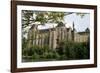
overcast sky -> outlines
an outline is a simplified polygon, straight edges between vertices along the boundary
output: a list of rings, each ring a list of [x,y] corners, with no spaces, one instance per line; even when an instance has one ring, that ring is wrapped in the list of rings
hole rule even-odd
[[[68,24],[69,25],[72,27],[74,21],[75,28],[79,33],[79,31],[83,31],[87,28],[89,28],[90,24],[90,14],[85,14],[82,19],[80,15],[77,15],[74,13],[66,16],[65,17],[64,19],[67,24],[66,25]]]
[[[78,15],[74,12],[73,13],[68,15],[64,16],[64,20],[66,27],[71,27],[73,30],[73,22],[75,27],[75,28],[77,32],[80,32],[85,31],[86,28],[89,28],[90,24],[90,14],[88,13],[83,15],[85,16],[81,17],[82,16]],[[47,29],[52,28],[57,26],[57,24],[55,23],[47,23],[44,25],[40,25],[39,24],[38,29]],[[33,15],[33,19],[35,16],[36,15]],[[27,30],[29,29],[24,29]],[[29,25],[29,27],[30,27],[30,26]]]
[[[75,28],[77,32],[80,32],[85,31],[86,28],[89,28],[90,22],[90,14],[85,14],[82,18],[81,16],[76,14],[77,13],[72,13],[74,14],[66,15],[64,18],[64,20],[66,24],[65,23],[66,27],[71,27],[73,30],[73,22],[75,27]],[[41,25],[37,28],[41,29],[45,29],[52,28],[57,26],[57,24],[53,23],[55,24],[51,23],[48,23],[44,25]]]

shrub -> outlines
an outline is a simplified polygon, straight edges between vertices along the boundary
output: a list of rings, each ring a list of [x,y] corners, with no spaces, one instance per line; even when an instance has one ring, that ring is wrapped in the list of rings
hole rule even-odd
[[[89,47],[88,43],[83,42],[83,43],[74,42],[68,41],[61,41],[63,42],[59,43],[59,47],[58,47],[55,49],[48,48],[50,47],[47,45],[45,45],[42,47],[35,45],[28,49],[23,49],[22,55],[23,54],[25,56],[31,56],[31,60],[34,61],[43,61],[58,60],[70,60],[85,59],[89,59],[89,48],[87,47]]]

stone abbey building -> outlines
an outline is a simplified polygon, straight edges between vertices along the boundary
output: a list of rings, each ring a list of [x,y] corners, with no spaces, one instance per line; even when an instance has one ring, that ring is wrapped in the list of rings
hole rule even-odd
[[[30,46],[35,45],[42,47],[45,45],[49,46],[49,48],[54,48],[52,49],[58,48],[56,47],[60,45],[58,44],[62,41],[66,41],[64,40],[68,41],[79,42],[87,42],[89,39],[89,29],[85,30],[87,31],[81,32],[76,32],[74,26],[74,22],[73,25],[73,30],[70,26],[69,28],[65,27],[65,24],[61,23],[59,23],[56,27],[52,28],[39,30],[37,27],[39,26],[34,24],[33,24],[31,28],[29,29],[28,36],[28,40],[29,44],[28,42],[28,47],[32,47]]]

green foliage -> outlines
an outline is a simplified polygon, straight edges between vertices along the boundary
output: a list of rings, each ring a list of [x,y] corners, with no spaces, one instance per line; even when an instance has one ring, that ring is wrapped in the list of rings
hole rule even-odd
[[[31,22],[29,21],[36,22],[41,22],[39,23],[44,24],[48,22],[57,23],[61,22],[65,19],[64,18],[65,13],[63,12],[55,12],[41,11],[35,11],[27,10],[23,10],[22,13],[22,27],[24,28],[28,26]],[[35,14],[35,19],[33,18],[33,14]],[[31,17],[31,21],[30,19]],[[24,24],[24,22],[25,22],[25,23]]]
[[[59,43],[59,47],[55,49],[52,49],[48,47],[50,46],[46,45],[42,47],[37,45],[35,45],[29,49],[25,50],[23,48],[23,56],[28,56],[26,57],[31,56],[30,62],[31,61],[45,61],[60,60],[74,60],[85,59],[89,59],[89,47],[88,49],[89,44],[85,42],[81,43],[68,41],[63,41]],[[30,59],[26,58],[27,61]]]
[[[28,48],[27,47],[27,39],[23,37],[22,40],[22,49]]]
[[[29,10],[22,10],[22,28],[23,28],[27,27],[30,23],[30,18],[32,17],[33,13],[33,11]]]
[[[22,27],[24,28],[28,26],[31,22],[29,21],[36,22],[40,22],[41,24],[45,24],[45,23],[49,22],[52,23],[50,22],[55,23],[59,23],[63,21],[64,20],[64,16],[75,13],[73,12],[57,12],[43,11],[38,11],[26,10],[22,10]],[[82,18],[83,18],[85,14],[86,14],[88,13],[76,13],[76,15],[80,15],[81,17]],[[35,14],[35,18],[34,19],[33,14]],[[31,19],[30,20],[30,18],[31,18]]]

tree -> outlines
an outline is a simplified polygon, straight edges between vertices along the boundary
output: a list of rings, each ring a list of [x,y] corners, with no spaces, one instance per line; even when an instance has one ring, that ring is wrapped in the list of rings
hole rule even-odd
[[[33,11],[29,10],[22,10],[22,28],[23,28],[27,27],[30,23],[30,18],[32,17],[33,13]]]
[[[22,13],[22,19],[23,23],[22,21],[23,25],[22,23],[23,28],[27,26],[32,22],[40,22],[41,25],[42,23],[42,25],[48,22],[52,22],[57,23],[63,21],[64,13],[65,12],[55,12],[41,11],[34,11],[30,10],[32,11],[28,10],[23,10]],[[26,24],[25,22],[26,20]],[[35,16],[35,17],[34,18],[34,16]],[[31,21],[31,22],[30,23],[30,21]]]
[[[64,16],[75,13],[73,12],[57,12],[43,11],[38,11],[26,10],[22,10],[22,26],[23,28],[27,27],[30,23],[38,22],[43,25],[44,24],[48,22],[51,23],[52,22],[53,23],[57,23],[65,21],[64,20]],[[83,16],[87,13],[76,13],[76,14],[81,16],[83,19]]]

